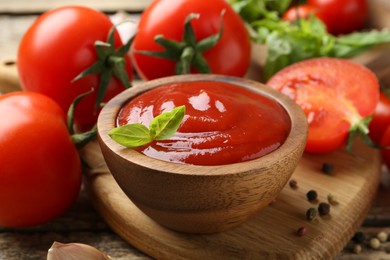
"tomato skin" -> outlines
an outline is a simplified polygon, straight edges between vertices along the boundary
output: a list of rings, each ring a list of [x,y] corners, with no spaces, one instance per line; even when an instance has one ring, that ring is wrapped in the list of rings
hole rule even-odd
[[[13,227],[23,227],[43,224],[63,214],[73,203],[79,194],[81,183],[81,165],[77,150],[68,133],[64,113],[57,103],[42,94],[31,92],[14,92],[0,96],[0,152],[0,226]]]
[[[359,30],[363,28],[367,18],[368,12],[368,7],[367,0],[308,0],[307,4],[317,7],[316,15],[319,19],[323,21],[327,28],[328,32],[335,35],[346,34]]]
[[[386,147],[390,147],[390,124],[385,130],[383,133],[380,143],[381,146]],[[383,149],[382,151],[381,149],[382,158],[388,170],[390,170],[390,149]]]
[[[299,18],[303,19],[309,17],[310,14],[314,14],[315,16],[316,10],[317,8],[313,6],[306,4],[302,4],[304,5],[299,5],[290,7],[287,11],[283,14],[282,19],[288,21],[294,21],[298,19]]]
[[[70,105],[77,96],[94,88],[94,93],[88,96],[80,102],[75,112],[75,123],[85,130],[93,126],[96,121],[98,113],[94,110],[99,79],[99,75],[91,75],[72,83],[71,82],[77,75],[97,61],[97,55],[94,46],[95,41],[106,41],[109,30],[113,25],[105,14],[89,8],[78,6],[66,6],[49,11],[41,15],[31,26],[22,37],[18,50],[17,63],[21,82],[23,89],[42,93],[52,98],[61,106],[64,111],[68,110]],[[103,101],[107,101],[126,88],[116,78],[112,78]],[[127,55],[126,60],[126,70],[130,78],[132,77],[132,69],[130,59]],[[115,37],[116,48],[123,44],[117,32]]]
[[[380,98],[375,110],[373,117],[369,125],[369,135],[372,140],[376,143],[379,144],[381,141],[382,137],[388,126],[390,126],[390,101],[389,97],[387,97],[385,93],[381,92],[380,94]]]
[[[251,45],[248,33],[242,20],[224,0],[205,1],[193,0],[168,0],[162,1],[158,0],[153,2],[143,13],[139,21],[138,30],[131,49],[133,63],[137,71],[143,79],[148,80],[173,75],[174,71],[175,62],[169,60],[147,56],[137,53],[137,51],[163,51],[162,47],[153,41],[156,35],[164,35],[165,38],[178,41],[182,40],[185,19],[189,13],[199,13],[200,17],[191,21],[196,37],[198,41],[218,32],[220,28],[221,12],[224,8],[226,11],[223,18],[223,34],[217,45],[203,53],[203,56],[209,64],[212,73],[219,74],[237,76],[243,76],[249,68]]]
[[[299,104],[306,114],[309,122],[309,127],[307,143],[305,151],[312,153],[326,153],[334,151],[345,146],[351,125],[351,121],[361,118],[365,118],[372,115],[379,100],[379,84],[375,74],[365,67],[359,64],[353,63],[347,60],[332,58],[315,58],[293,64],[275,74],[266,84],[289,96]]]

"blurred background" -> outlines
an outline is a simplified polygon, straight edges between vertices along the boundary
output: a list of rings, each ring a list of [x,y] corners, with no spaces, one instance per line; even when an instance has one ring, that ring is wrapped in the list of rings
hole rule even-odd
[[[56,7],[67,5],[82,5],[91,7],[103,11],[111,16],[118,13],[116,17],[119,19],[118,15],[123,15],[124,11],[127,14],[139,14],[152,0],[70,0],[42,0],[38,1],[22,0],[0,0],[0,59],[14,58],[16,55],[18,44],[20,39],[23,34],[39,14]]]

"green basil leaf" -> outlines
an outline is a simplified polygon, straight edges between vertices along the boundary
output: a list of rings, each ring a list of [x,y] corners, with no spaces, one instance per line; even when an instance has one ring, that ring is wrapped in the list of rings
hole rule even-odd
[[[159,140],[168,139],[173,136],[179,127],[183,119],[185,112],[185,106],[180,106],[175,108],[171,111],[163,113],[154,118],[153,119],[150,124],[150,136],[155,140]]]
[[[108,134],[115,141],[121,145],[130,148],[134,148],[142,146],[149,143],[153,140],[149,133],[149,129],[144,125],[139,123],[130,124],[117,127],[110,130]]]
[[[227,2],[231,5],[234,10],[243,18],[243,20],[249,23],[262,19],[266,18],[270,18],[277,19],[289,6],[292,0],[228,0]]]

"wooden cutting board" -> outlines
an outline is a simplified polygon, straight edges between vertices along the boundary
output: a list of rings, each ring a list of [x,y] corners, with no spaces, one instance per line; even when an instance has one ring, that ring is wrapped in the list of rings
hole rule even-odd
[[[121,190],[107,168],[97,142],[89,144],[81,153],[86,162],[93,167],[85,175],[86,184],[96,209],[116,233],[131,244],[147,254],[158,259],[321,259],[330,259],[338,255],[362,223],[375,196],[380,179],[381,171],[381,164],[380,157],[377,152],[361,143],[356,143],[353,154],[341,151],[322,156],[304,155],[292,177],[297,181],[298,188],[294,189],[287,185],[283,190],[274,203],[269,206],[249,221],[238,227],[221,233],[209,235],[194,235],[175,232],[160,226],[141,212],[126,196]],[[306,220],[306,210],[311,207],[317,207],[319,202],[327,202],[327,194],[332,194],[339,204],[331,207],[330,215],[323,217],[318,217],[311,221]],[[318,201],[314,203],[308,201],[305,194],[312,189],[316,190],[318,194]],[[323,163],[330,163],[334,165],[334,174],[325,174],[321,171]],[[297,228],[306,227],[307,234],[301,237],[296,234]]]
[[[225,232],[211,235],[194,235],[175,232],[160,226],[145,215],[131,202],[121,190],[108,170],[97,143],[93,141],[79,153],[90,167],[85,173],[85,182],[95,207],[103,218],[119,236],[148,255],[158,259],[317,259],[321,258],[330,259],[338,255],[362,223],[374,199],[381,176],[381,159],[379,153],[359,142],[355,144],[353,155],[341,150],[330,154],[318,156],[305,154],[291,178],[297,180],[298,188],[293,189],[287,185],[278,197],[276,201],[243,225]],[[0,91],[7,92],[17,89],[19,85],[16,67],[12,60],[0,61]],[[330,216],[318,217],[311,221],[306,220],[306,210],[311,207],[317,207],[319,202],[326,202],[330,193],[337,199],[338,205],[332,206]],[[381,76],[381,80],[387,81],[386,66],[382,63],[388,60],[383,58],[383,51],[379,49],[359,59],[362,63],[372,65]],[[313,188],[318,194],[318,202],[312,203],[306,199],[306,193]],[[320,170],[325,162],[335,165],[333,174],[325,174]],[[297,229],[304,226],[307,230],[306,235],[301,237],[296,234]]]

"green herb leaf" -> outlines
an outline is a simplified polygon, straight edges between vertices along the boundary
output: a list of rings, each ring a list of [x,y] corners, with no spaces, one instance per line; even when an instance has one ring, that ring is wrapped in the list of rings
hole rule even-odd
[[[364,143],[373,148],[378,149],[389,149],[390,147],[385,147],[375,143],[369,136],[369,130],[368,126],[372,119],[372,116],[368,116],[370,117],[363,118],[359,120],[350,127],[349,131],[349,135],[347,141],[346,148],[348,152],[352,152],[352,146],[355,139],[356,135],[358,135]]]
[[[358,32],[337,37],[328,33],[323,22],[313,15],[306,19],[300,19],[294,22],[290,22],[284,21],[277,17],[266,16],[265,18],[254,21],[250,23],[251,37],[254,42],[260,44],[265,44],[268,49],[266,60],[263,71],[263,80],[266,81],[274,74],[281,69],[291,64],[307,59],[318,57],[350,58],[362,53],[368,49],[376,45],[390,42],[390,32],[385,30],[379,31]]]
[[[225,12],[224,9],[221,13],[221,26],[219,31],[215,34],[209,36],[197,42],[191,22],[192,19],[198,19],[200,14],[194,13],[190,13],[186,18],[184,25],[184,33],[181,41],[178,41],[165,38],[161,35],[157,35],[154,40],[158,44],[165,49],[162,51],[137,51],[137,53],[154,57],[167,59],[176,61],[175,71],[171,72],[177,74],[186,74],[190,73],[192,67],[197,69],[201,73],[210,73],[210,69],[206,61],[203,56],[203,52],[215,46],[219,41],[223,32],[223,17]]]
[[[90,130],[85,132],[79,133],[75,133],[71,135],[72,142],[76,145],[76,147],[80,149],[81,148],[92,140],[96,138],[97,134],[97,130],[96,125]]]
[[[277,18],[288,8],[292,1],[290,0],[228,0],[228,2],[232,7],[243,19],[245,21],[249,23],[262,19],[267,18],[267,19],[271,18],[273,19]]]
[[[130,148],[136,148],[147,144],[155,140],[163,140],[171,138],[175,133],[179,127],[184,117],[185,111],[185,106],[179,106],[168,112],[165,112],[152,119],[149,130],[145,125],[138,123],[125,125],[117,127],[109,131],[108,135],[115,141],[121,145]]]
[[[92,89],[88,91],[77,96],[73,101],[68,110],[67,115],[67,121],[68,131],[71,136],[72,141],[75,145],[77,148],[81,148],[96,137],[97,133],[96,125],[91,129],[88,131],[80,133],[76,133],[75,129],[74,128],[74,113],[75,109],[81,100],[88,95],[92,94],[94,90]]]
[[[358,32],[339,37],[335,42],[334,48],[331,52],[331,56],[343,58],[349,58],[357,55],[363,52],[377,44],[390,42],[390,32],[386,30],[381,31]]]
[[[109,135],[113,140],[122,145],[129,148],[134,148],[142,146],[146,144],[147,144],[153,140],[151,136],[150,137],[149,129],[145,126],[144,125],[139,123],[134,123],[136,124],[130,124],[117,127],[109,131]]]
[[[185,106],[180,106],[175,108],[171,111],[163,113],[152,120],[150,124],[150,133],[151,137],[155,140],[161,140],[168,139],[174,135],[181,123],[184,117],[185,113]]]
[[[127,74],[126,69],[126,56],[134,39],[134,36],[129,39],[125,44],[116,49],[115,48],[115,44],[114,35],[117,25],[114,25],[110,30],[107,37],[107,42],[99,41],[95,41],[94,46],[98,57],[97,61],[83,71],[78,74],[71,82],[74,82],[81,79],[93,74],[99,74],[100,80],[97,92],[97,96],[95,104],[95,110],[99,108],[102,101],[106,93],[110,80],[114,76],[127,88],[131,87],[131,83]]]

